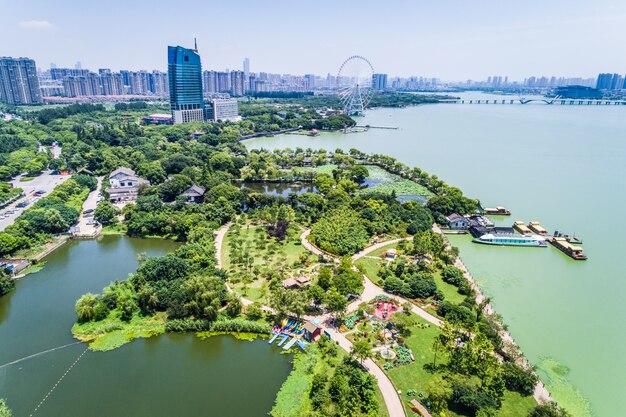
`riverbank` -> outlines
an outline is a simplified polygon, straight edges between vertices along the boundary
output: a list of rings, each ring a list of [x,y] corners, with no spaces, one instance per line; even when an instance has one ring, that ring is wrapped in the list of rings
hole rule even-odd
[[[357,148],[365,152],[391,155],[406,164],[425,168],[471,195],[479,197],[487,205],[502,204],[511,210],[516,219],[539,219],[544,223],[583,236],[589,261],[583,265],[551,251],[529,251],[525,248],[478,247],[464,236],[448,236],[453,245],[459,248],[464,262],[498,313],[502,315],[514,339],[537,370],[553,397],[576,417],[620,415],[621,408],[622,369],[626,369],[623,348],[626,344],[626,333],[613,331],[621,325],[619,318],[626,316],[626,308],[621,295],[626,293],[626,281],[621,279],[620,251],[626,244],[626,237],[596,214],[602,209],[599,202],[612,207],[624,206],[624,195],[610,191],[623,188],[626,166],[620,163],[626,156],[626,147],[620,139],[626,127],[621,106],[486,106],[463,106],[440,105],[398,109],[369,110],[360,124],[400,126],[401,130],[371,130],[358,135],[329,134],[314,139],[289,135],[245,142],[248,149],[303,148],[323,148],[328,150]],[[562,175],[565,166],[586,166],[588,174],[574,182]],[[461,93],[463,97],[496,99],[501,97],[482,93]],[[602,308],[584,308],[596,300],[602,300]],[[490,152],[499,155],[486,163],[481,163]],[[528,171],[528,160],[542,169]],[[533,198],[520,191],[532,188]],[[464,149],[463,153],[445,152],[450,149]],[[503,222],[497,221],[497,226],[511,226]]]

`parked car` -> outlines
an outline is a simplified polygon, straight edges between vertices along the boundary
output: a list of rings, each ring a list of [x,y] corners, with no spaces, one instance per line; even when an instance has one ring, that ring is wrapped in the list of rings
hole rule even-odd
[[[85,215],[86,214],[95,212],[94,211],[94,209],[88,209],[84,210]]]

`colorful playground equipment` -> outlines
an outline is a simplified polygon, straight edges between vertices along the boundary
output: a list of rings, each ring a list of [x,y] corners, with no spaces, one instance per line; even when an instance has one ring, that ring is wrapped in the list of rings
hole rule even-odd
[[[296,344],[305,351],[307,343],[299,338],[304,332],[304,324],[302,321],[293,319],[289,320],[285,319],[280,323],[280,327],[277,325],[273,327],[273,334],[268,343],[270,344],[274,343],[277,339],[281,339],[277,342],[277,346],[282,346],[284,350],[288,350]],[[287,340],[291,338],[288,342]]]

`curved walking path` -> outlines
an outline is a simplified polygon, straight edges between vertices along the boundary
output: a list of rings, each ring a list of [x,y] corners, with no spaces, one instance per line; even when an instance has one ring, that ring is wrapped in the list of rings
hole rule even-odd
[[[407,417],[401,400],[396,390],[391,381],[383,371],[378,366],[373,360],[369,359],[363,362],[363,364],[369,373],[374,377],[381,392],[390,417]],[[330,315],[325,315],[321,317],[311,317],[310,319],[317,319],[321,321],[321,327],[332,336],[330,337],[337,342],[341,348],[350,353],[352,348],[352,343],[343,335],[327,323]],[[228,223],[214,232],[217,262],[217,267],[222,269],[222,248],[225,236],[232,223]],[[301,242],[305,248],[315,254],[320,255],[328,256],[309,242],[306,238],[310,232],[309,228],[301,234]],[[241,298],[243,304],[248,305],[252,303],[249,299]],[[271,308],[263,306],[266,311],[273,312]],[[232,289],[227,285],[228,292],[232,292]]]
[[[400,303],[407,301],[406,299],[386,292],[381,288],[372,282],[366,275],[362,274],[364,281],[364,289],[359,300],[367,302],[380,295],[384,295],[395,300]],[[378,243],[369,247],[354,255],[351,258],[353,262],[367,255],[372,252],[384,247],[397,243],[403,240],[412,240],[414,237],[408,237],[404,238],[400,238]],[[309,242],[307,238],[312,230],[308,229],[303,231],[300,237],[302,245],[311,252],[317,255],[323,255],[327,257],[332,257],[336,262],[340,262],[338,258],[324,252]],[[437,326],[441,326],[442,322],[440,319],[434,316],[412,303],[411,311],[415,314],[427,321]],[[356,301],[347,306],[347,312],[350,313],[358,309],[358,303]]]

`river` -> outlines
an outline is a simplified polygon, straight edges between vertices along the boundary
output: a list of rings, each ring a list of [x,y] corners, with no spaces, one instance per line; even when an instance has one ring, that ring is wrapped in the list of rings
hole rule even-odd
[[[124,278],[138,267],[136,254],[144,252],[151,256],[162,255],[178,247],[174,242],[156,239],[136,239],[108,236],[98,240],[71,242],[47,257],[44,269],[18,281],[14,292],[0,298],[0,398],[5,398],[16,416],[190,416],[263,416],[270,410],[277,392],[290,371],[289,356],[277,354],[278,350],[261,340],[250,342],[239,341],[229,336],[221,336],[202,341],[192,335],[164,335],[147,339],[139,339],[110,352],[90,352],[82,342],[41,354],[48,350],[74,343],[70,330],[75,320],[74,303],[85,292],[99,293],[110,281]]]
[[[359,125],[399,127],[395,130],[372,129],[363,133],[348,134],[334,133],[311,137],[299,135],[283,135],[246,141],[248,148],[323,148],[328,150],[357,148],[365,152],[387,154],[411,166],[417,166],[462,189],[467,195],[481,199],[484,206],[504,205],[514,213],[510,218],[501,219],[499,223],[509,225],[515,220],[538,220],[551,232],[555,229],[581,235],[589,261],[573,261],[554,248],[507,248],[473,244],[468,236],[455,236],[450,239],[460,249],[462,258],[509,328],[510,332],[531,362],[536,365],[553,396],[575,416],[622,417],[626,408],[626,315],[624,265],[620,260],[626,249],[626,235],[619,225],[626,201],[626,106],[565,106],[538,104],[517,105],[437,104],[399,109],[376,109],[357,120]],[[463,93],[463,98],[516,98]]]

